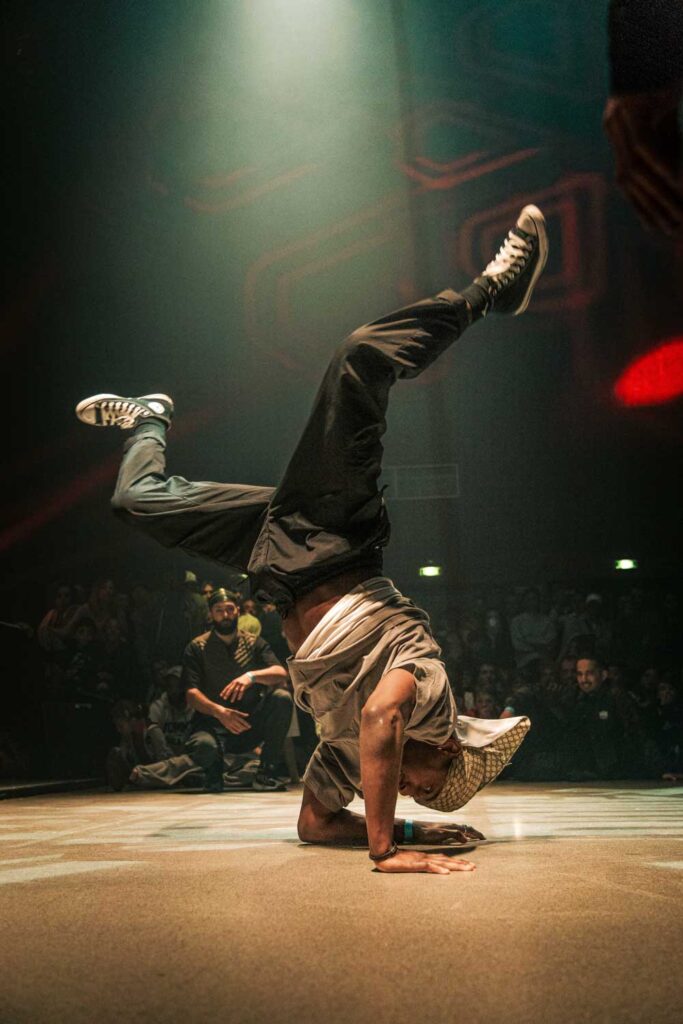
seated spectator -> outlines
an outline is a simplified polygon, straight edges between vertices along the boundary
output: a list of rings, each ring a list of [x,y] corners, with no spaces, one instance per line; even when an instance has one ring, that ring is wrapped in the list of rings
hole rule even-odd
[[[495,608],[486,610],[483,621],[483,625],[476,638],[476,643],[472,645],[474,654],[484,661],[500,666],[511,666],[514,659],[509,629],[503,615]]]
[[[571,716],[577,695],[576,676],[576,659],[566,658],[558,665],[551,661],[544,662],[540,668],[538,684],[535,692],[542,708],[542,730],[548,738],[552,737],[557,746],[557,766],[564,764],[563,755],[565,747],[566,726]]]
[[[181,682],[182,670],[181,666],[172,666],[164,673],[165,689],[150,705],[147,717],[147,727],[145,733],[145,744],[151,761],[155,762],[182,753],[193,711],[188,708],[185,699],[185,692]]]
[[[270,647],[280,662],[284,664],[289,656],[290,651],[282,630],[282,617],[277,611],[275,605],[271,603],[264,603],[260,610],[260,618],[262,630],[260,635]]]
[[[176,664],[181,661],[183,652],[190,641],[206,629],[208,612],[206,599],[198,592],[197,576],[192,572],[187,570],[181,577],[177,572],[170,572],[166,581],[166,587],[160,597],[154,631],[155,641],[154,653],[156,657],[166,660],[170,664]]]
[[[488,691],[494,694],[498,687],[498,670],[496,664],[492,662],[486,661],[480,664],[477,671],[476,680],[476,688],[483,692]]]
[[[44,616],[37,630],[37,636],[39,644],[45,654],[46,678],[51,685],[60,685],[67,660],[70,635],[69,625],[77,609],[73,599],[72,588],[67,584],[60,584],[56,590],[53,605]]]
[[[132,587],[130,606],[130,640],[132,644],[135,661],[140,671],[144,691],[140,696],[145,700],[149,700],[152,692],[153,684],[153,672],[152,667],[154,656],[155,638],[155,629],[158,617],[157,596],[146,584],[139,582]]]
[[[483,658],[483,641],[484,631],[483,614],[476,607],[471,607],[463,614],[459,630],[459,638],[462,651],[461,660],[463,666],[472,670]]]
[[[653,624],[652,617],[645,605],[643,592],[634,587],[629,594],[623,595],[619,598],[617,615],[614,624],[611,656],[615,658],[625,667],[626,671],[632,674],[650,659],[653,653]]]
[[[611,628],[605,617],[602,597],[596,593],[591,593],[586,598],[580,614],[573,613],[563,617],[563,631],[561,641],[561,656],[575,654],[580,651],[584,653],[590,652],[600,659],[606,659],[611,649],[612,633]]]
[[[109,750],[105,764],[105,776],[108,787],[117,793],[125,787],[132,770],[137,764],[146,763],[149,759],[144,739],[146,726],[143,708],[137,702],[129,700],[119,700],[112,706],[112,719],[120,740],[119,744]]]
[[[656,631],[655,655],[659,664],[676,664],[680,666],[683,662],[683,616],[679,599],[675,593],[667,592],[662,599]]]
[[[559,680],[561,687],[563,693],[571,692],[573,698],[576,693],[576,657],[572,655],[562,657],[559,663]]]
[[[142,695],[138,691],[133,654],[127,641],[121,630],[118,619],[109,619],[105,624],[101,632],[102,648],[102,661],[100,673],[100,679],[108,684],[110,693],[115,699],[122,698],[140,699]]]
[[[494,691],[489,689],[483,689],[478,687],[475,693],[475,705],[471,713],[473,717],[485,719],[494,719],[500,716],[501,709]]]
[[[253,781],[253,789],[261,791],[280,791],[285,789],[275,776],[276,767],[281,760],[284,743],[292,718],[292,698],[284,688],[288,675],[264,640],[237,630],[239,595],[221,589],[213,593],[210,600],[212,629],[191,642],[184,653],[182,682],[188,705],[194,710],[184,754],[149,765],[136,767],[129,778],[134,785],[168,788],[177,785],[198,767],[203,769],[207,791],[218,792],[234,784],[225,771],[225,754],[242,754],[261,747],[259,767]],[[236,782],[241,788],[244,784],[241,778]]]
[[[632,722],[632,732],[640,729],[640,718],[638,704],[635,693],[629,688],[621,665],[614,662],[607,665],[607,676],[605,681],[617,703],[621,708],[622,720]]]
[[[122,632],[126,632],[126,623],[123,617],[121,608],[116,598],[116,592],[113,580],[106,578],[97,580],[92,588],[87,602],[79,607],[71,620],[71,625],[73,629],[84,619],[90,620],[95,626],[97,637],[101,639],[106,623],[111,619],[118,619]]]
[[[507,777],[522,781],[541,781],[562,778],[566,770],[566,756],[563,738],[564,727],[550,712],[544,699],[532,682],[528,674],[519,673],[513,678],[500,718],[524,715],[530,718],[531,728],[525,740],[527,746],[523,756],[515,756],[515,764],[505,772]]]
[[[539,592],[532,587],[525,592],[522,602],[522,611],[512,619],[510,627],[511,639],[517,667],[524,668],[537,662],[544,657],[552,656],[555,650],[557,632],[556,625],[550,616],[541,611]]]
[[[241,613],[238,619],[238,631],[248,633],[256,637],[261,636],[262,626],[261,622],[257,614],[257,607],[255,601],[251,599],[244,599],[241,605]]]
[[[471,671],[469,669],[463,668],[460,672],[451,679],[451,687],[454,693],[457,705],[464,709],[463,713],[468,714],[474,709],[476,703],[475,694],[475,685]]]
[[[577,779],[614,779],[623,777],[626,757],[626,729],[614,697],[607,682],[607,671],[598,659],[592,656],[577,659],[576,677],[579,693],[569,724],[569,738],[573,755],[574,769],[570,777]]]
[[[65,695],[72,698],[85,697],[92,699],[109,700],[113,699],[113,693],[109,684],[109,677],[102,667],[102,651],[97,639],[97,632],[94,622],[83,617],[75,628],[70,647],[70,656],[64,673]]]

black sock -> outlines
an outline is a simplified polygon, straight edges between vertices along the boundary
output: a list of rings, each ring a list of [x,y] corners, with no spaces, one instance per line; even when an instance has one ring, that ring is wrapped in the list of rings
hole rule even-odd
[[[168,429],[167,422],[155,417],[148,417],[146,418],[141,418],[133,429],[133,436],[155,436],[164,438]]]
[[[474,322],[482,317],[487,310],[490,304],[490,296],[486,285],[477,283],[482,279],[480,278],[474,281],[466,288],[462,290],[460,294],[468,303],[472,313],[471,322]]]

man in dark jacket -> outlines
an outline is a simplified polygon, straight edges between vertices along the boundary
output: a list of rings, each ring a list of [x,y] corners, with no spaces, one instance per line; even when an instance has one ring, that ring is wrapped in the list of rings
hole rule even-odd
[[[625,730],[617,702],[607,683],[607,671],[595,657],[578,658],[576,669],[577,684],[579,693],[570,718],[568,732],[576,771],[587,776],[602,779],[614,779],[622,776],[625,758]]]

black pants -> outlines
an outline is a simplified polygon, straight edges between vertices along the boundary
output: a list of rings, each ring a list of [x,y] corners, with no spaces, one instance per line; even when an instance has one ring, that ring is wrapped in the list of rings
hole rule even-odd
[[[381,569],[381,552],[389,538],[389,524],[378,484],[383,454],[382,443],[389,392],[396,379],[418,376],[463,332],[470,322],[470,308],[461,296],[450,290],[395,312],[353,332],[335,352],[325,374],[306,427],[278,488],[188,481],[178,476],[165,476],[165,428],[158,420],[140,424],[126,446],[112,504],[117,513],[167,546],[177,546],[248,573],[255,596],[272,599],[284,614],[295,598],[324,580],[349,569],[364,566],[377,571]]]
[[[262,750],[260,760],[262,772],[272,776],[283,755],[283,747],[291,721],[293,704],[291,696],[285,689],[268,690],[258,707],[250,714],[249,721],[251,727],[248,732],[237,735],[215,730],[211,725],[192,727],[187,739],[184,752],[154,763],[136,767],[136,784],[142,788],[171,788],[194,781],[199,773],[207,786],[222,784],[225,754],[247,753],[260,743]]]
[[[250,752],[257,743],[262,747],[260,760],[263,771],[270,775],[283,757],[283,748],[292,717],[293,702],[290,694],[284,689],[267,690],[257,709],[249,715],[250,730],[246,733],[236,734],[217,732],[211,728],[193,733],[188,740],[187,749],[195,762],[202,767],[208,780],[216,773],[222,778],[223,754],[237,754]]]

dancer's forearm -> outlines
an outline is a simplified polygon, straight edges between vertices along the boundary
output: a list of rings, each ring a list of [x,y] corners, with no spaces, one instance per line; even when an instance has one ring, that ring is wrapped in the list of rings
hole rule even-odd
[[[317,817],[313,820],[308,820],[303,828],[301,822],[299,829],[301,839],[306,842],[316,844],[331,844],[367,846],[368,842],[366,817],[344,809],[331,814],[325,818]],[[395,819],[393,826],[393,838],[396,843],[403,841],[404,829],[404,819]]]
[[[385,709],[374,709],[364,710],[360,735],[360,756],[363,793],[366,809],[366,824],[370,852],[380,854],[386,852],[395,840],[394,816],[396,804],[403,742],[404,723],[399,707]]]

